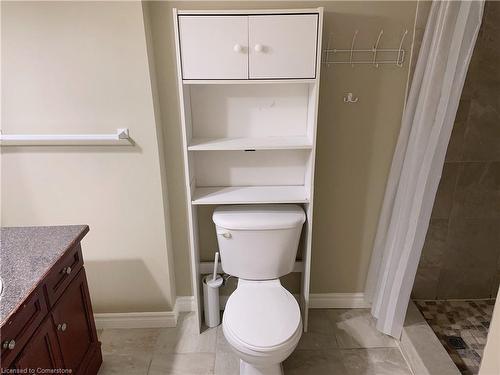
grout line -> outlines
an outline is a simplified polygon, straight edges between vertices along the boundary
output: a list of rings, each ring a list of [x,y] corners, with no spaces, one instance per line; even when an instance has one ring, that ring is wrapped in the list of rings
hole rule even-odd
[[[151,360],[150,358],[148,366],[146,373],[148,375],[149,375],[151,366],[153,360],[153,356],[151,356]]]
[[[491,163],[496,163],[500,162],[500,158],[499,160],[483,160],[479,159],[477,160],[447,160],[443,163],[446,164],[475,164],[480,163],[484,164]]]
[[[460,302],[477,301],[492,300],[496,300],[496,298],[454,298],[456,299],[450,298],[442,298],[436,299],[420,298],[422,299],[415,298],[411,298],[412,301],[419,302],[427,302],[425,301],[436,302],[442,301],[451,302]]]
[[[416,375],[411,366],[409,360],[405,354],[405,353],[402,349],[400,343],[400,341],[398,341],[398,347],[399,351],[401,354],[407,366],[407,367],[412,375]]]

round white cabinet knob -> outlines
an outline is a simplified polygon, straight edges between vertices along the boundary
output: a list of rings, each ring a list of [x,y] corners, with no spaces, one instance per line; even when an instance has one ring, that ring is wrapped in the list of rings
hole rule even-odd
[[[263,52],[264,50],[264,46],[260,44],[256,44],[254,47],[254,50],[257,52]]]
[[[233,51],[237,53],[239,53],[243,51],[243,47],[239,44],[235,44],[233,48]]]

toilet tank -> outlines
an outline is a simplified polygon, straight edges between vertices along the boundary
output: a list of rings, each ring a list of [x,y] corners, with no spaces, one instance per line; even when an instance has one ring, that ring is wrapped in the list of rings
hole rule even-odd
[[[254,280],[265,280],[278,278],[289,273],[293,270],[301,232],[305,217],[303,209],[297,205],[282,204],[284,205],[245,205],[223,206],[216,208],[212,217],[216,227],[217,236],[223,271],[229,274],[243,279]]]

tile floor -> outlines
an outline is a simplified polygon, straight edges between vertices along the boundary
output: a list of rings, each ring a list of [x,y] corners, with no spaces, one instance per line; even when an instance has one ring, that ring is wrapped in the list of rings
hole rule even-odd
[[[492,317],[495,299],[487,299],[485,300],[461,301],[435,300],[429,301],[415,301],[415,303],[458,368],[463,375],[473,375],[478,373],[483,352],[486,342],[489,325]]]
[[[225,339],[221,327],[208,330],[201,334],[197,333],[194,313],[188,313],[180,316],[177,328],[151,329],[106,329],[99,332],[103,354],[103,364],[98,375],[209,375],[237,375],[239,371],[239,363]],[[412,375],[395,340],[376,331],[373,320],[367,309],[310,310],[309,331],[302,338],[296,350],[286,361],[284,365],[286,375]]]

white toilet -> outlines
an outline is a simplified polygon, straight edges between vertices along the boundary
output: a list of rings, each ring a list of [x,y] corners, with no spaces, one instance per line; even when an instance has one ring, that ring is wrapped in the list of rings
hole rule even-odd
[[[302,323],[299,305],[293,295],[280,284],[279,277],[292,272],[295,260],[302,227],[305,220],[304,211],[298,205],[240,205],[217,207],[212,217],[216,227],[223,271],[239,279],[237,288],[228,299],[223,316],[223,331],[227,340],[240,359],[240,375],[283,375],[281,363],[292,353],[299,341],[302,331]]]

